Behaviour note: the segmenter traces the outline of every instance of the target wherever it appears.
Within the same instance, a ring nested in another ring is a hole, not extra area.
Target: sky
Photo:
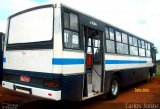
[[[97,0],[61,0],[61,2],[73,8],[97,18],[102,20],[108,23],[118,27],[136,35],[142,38],[154,43],[158,50],[157,59],[159,59],[160,61],[160,9],[159,7],[160,5],[160,0]],[[0,0],[0,32],[6,32],[7,24],[7,17],[19,11],[36,6],[42,5],[44,4],[53,3],[58,0]]]

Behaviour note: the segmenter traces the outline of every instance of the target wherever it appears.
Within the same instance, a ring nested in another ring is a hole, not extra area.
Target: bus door
[[[102,89],[103,83],[103,77],[104,71],[103,67],[104,65],[104,61],[103,44],[102,42],[103,32],[92,28],[86,27],[84,27],[84,31],[85,47],[85,72],[84,83],[84,87],[83,96],[85,97],[89,97],[100,93],[104,90]]]

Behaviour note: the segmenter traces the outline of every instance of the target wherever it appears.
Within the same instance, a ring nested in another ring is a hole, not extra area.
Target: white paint
[[[47,49],[45,50],[39,49],[41,50],[22,50],[10,51],[6,51],[5,54],[6,62],[4,64],[4,69],[10,69],[17,70],[28,71],[43,72],[52,73],[52,65],[53,51],[52,49],[48,50]]]
[[[84,58],[84,51],[70,50],[64,50],[63,53],[63,58]]]
[[[58,7],[54,8],[54,52],[53,50],[54,54],[54,57],[52,58],[62,58],[63,57],[62,54],[62,49],[63,51],[62,46],[62,28],[61,24],[62,26],[61,19],[61,7],[58,3],[56,6]],[[59,66],[53,65],[53,70],[51,70],[55,73],[62,73],[63,72],[62,69],[62,65],[57,65]]]
[[[13,84],[14,83],[3,81],[2,82],[2,87],[9,88],[7,89],[13,90],[14,89]]]
[[[113,70],[127,69],[136,68],[147,67],[151,67],[153,66],[152,59],[148,57],[144,57],[134,56],[124,55],[114,54],[106,53],[105,56],[105,60],[126,60],[141,61],[147,61],[147,63],[137,63],[133,64],[135,63],[131,64],[105,64],[105,69],[106,71]]]
[[[61,100],[61,90],[59,91],[55,91],[44,89],[33,87],[28,86],[24,85],[16,84],[4,81],[2,81],[2,85],[4,88],[8,88],[9,89],[14,90],[13,87],[14,85],[26,88],[30,88],[32,92],[32,96],[33,95],[46,98],[54,100]],[[19,89],[17,90],[16,88],[16,91],[24,93],[28,93],[27,92]],[[48,93],[52,94],[52,96],[48,96]]]
[[[69,74],[75,74],[84,73],[84,64],[78,64],[80,65],[76,64],[75,65],[73,64],[69,65],[63,65],[63,70],[62,68],[63,72],[64,75]]]
[[[63,65],[63,72],[64,76],[66,74],[73,74],[84,73],[84,64],[73,64],[69,65]],[[84,59],[84,52],[82,51],[77,52],[76,50],[69,50],[71,51],[67,50],[69,51],[63,51],[63,58],[69,58],[73,59],[75,58],[78,59],[76,58],[80,59]],[[85,63],[85,60],[84,61]]]

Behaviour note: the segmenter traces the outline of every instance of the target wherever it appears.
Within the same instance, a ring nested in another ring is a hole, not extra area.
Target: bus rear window
[[[27,43],[40,42],[44,41],[48,41],[52,39],[53,23],[53,7],[46,7],[48,8],[43,8],[37,9],[30,11],[25,12],[21,14],[15,16],[10,19],[9,29],[8,44],[12,44]]]

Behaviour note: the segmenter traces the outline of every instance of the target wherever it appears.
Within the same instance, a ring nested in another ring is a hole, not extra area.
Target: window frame
[[[123,32],[121,33],[122,43],[127,44],[129,44],[128,40],[128,36],[127,33]],[[127,42],[125,42],[127,43],[123,42],[123,39],[124,35],[122,34],[125,34],[127,39]]]
[[[150,47],[151,43],[150,43],[146,41],[145,43],[145,47],[146,57],[150,57],[151,57],[151,50]],[[149,51],[150,53],[150,55],[149,56],[147,55],[147,51]]]
[[[109,39],[115,41],[115,31],[114,28],[110,27],[108,27]],[[113,30],[113,37],[114,39],[111,39],[110,29]]]
[[[139,56],[139,48],[137,46],[129,45],[129,53],[131,56]],[[131,48],[130,47],[134,47],[137,48],[137,55],[131,54]]]
[[[133,41],[133,46],[137,47],[138,45],[138,38],[137,37],[133,37],[132,40],[133,40],[132,43]],[[136,38],[136,43],[135,41]]]
[[[116,44],[115,48],[116,46],[116,53],[118,54],[125,55],[129,55],[129,46],[128,48],[128,43],[125,43],[124,43],[122,38],[122,34],[126,34],[127,36],[127,42],[128,42],[128,34],[127,33],[117,29],[115,31],[115,38],[117,38],[116,33],[117,32],[119,32],[121,36],[121,41],[117,41],[117,39],[115,39],[115,44],[116,42],[115,46]],[[128,53],[118,53],[117,44],[117,43],[121,43],[122,44],[127,45],[127,49],[128,49],[127,52],[128,50]]]
[[[121,42],[122,43],[122,33],[120,31],[117,30],[115,31],[115,36],[116,38],[115,39],[116,39],[116,42]],[[118,40],[119,37],[120,41]],[[117,33],[119,33],[117,34]],[[119,35],[118,34],[119,34]],[[118,35],[118,36],[117,36]]]
[[[130,56],[139,56],[139,43],[138,42],[139,38],[130,34],[128,36],[129,40],[128,38],[129,42],[128,41],[129,48],[129,52]],[[137,55],[135,55],[131,54],[131,50],[130,47],[136,47],[137,49]],[[135,43],[134,39],[138,40],[136,42],[136,46]],[[130,41],[130,39],[131,39],[131,40]],[[131,42],[132,42],[132,43],[131,44]]]
[[[129,43],[127,44],[132,45],[133,45],[133,36],[129,35],[128,36]],[[131,44],[131,42],[132,42],[132,43]]]
[[[128,44],[116,41],[116,50],[117,54],[128,55],[129,55],[129,47],[128,49]],[[128,52],[126,53],[118,53],[118,51],[117,47],[118,43],[120,44],[124,44],[123,45],[127,46],[127,50]]]
[[[68,50],[66,49],[71,50],[83,50],[82,43],[82,41],[80,40],[84,39],[80,37],[80,30],[81,32],[80,27],[80,21],[79,14],[76,12],[72,10],[70,10],[66,8],[62,8],[62,17],[61,15],[62,21],[62,38],[63,50]],[[66,30],[72,32],[78,33],[78,36],[79,48],[70,48],[65,46],[64,41],[64,31]],[[77,16],[78,20],[77,19],[78,23],[77,22],[78,25],[78,30],[71,29],[70,26],[70,13],[75,14]],[[64,23],[65,25],[64,18],[64,14],[65,12],[69,14],[69,28],[65,28]]]
[[[142,39],[138,38],[138,46],[139,56],[142,57],[147,57],[146,54],[146,44],[144,44],[148,42]],[[141,56],[140,53],[140,49],[143,49],[145,51],[144,56]],[[142,43],[143,41],[143,45]]]
[[[151,46],[150,42],[149,42],[138,37],[126,32],[124,32],[120,30],[113,27],[107,25],[105,28],[105,47],[106,47],[105,49],[106,53],[118,54],[125,55],[133,56],[142,57],[151,57],[151,51],[149,45]],[[128,46],[128,54],[124,53],[118,53],[117,50],[117,43],[119,43],[124,44]],[[113,41],[114,43],[115,49],[114,51],[116,52],[108,52],[107,49],[107,40],[109,41]],[[117,41],[116,36],[116,31],[119,32],[120,32],[121,36],[121,41]],[[110,38],[110,29],[109,31],[110,27],[113,31],[114,33],[114,40]],[[135,47],[136,51],[137,51],[135,55],[133,53],[132,55],[130,49],[131,47]],[[122,38],[123,38],[122,34],[125,34],[127,37],[127,44],[125,41],[124,42]],[[144,56],[140,55],[140,49],[143,49],[144,51]],[[146,50],[150,51],[150,56],[147,56],[146,52],[148,51]],[[144,43],[143,48],[142,45],[143,41]]]
[[[116,54],[116,48],[115,35],[115,31],[113,27],[109,26],[105,26],[105,52],[108,53]],[[112,41],[113,41],[114,45],[114,52],[109,52],[107,49],[107,40]],[[113,34],[114,36],[113,35],[114,39],[111,39],[110,36],[110,29],[113,30]],[[108,37],[107,39],[106,35],[108,32]],[[107,33],[106,32],[107,29]]]
[[[54,35],[53,35],[52,36],[51,40],[43,41],[35,42],[25,43],[9,44],[8,42],[9,34],[7,34],[7,41],[6,46],[7,44],[6,49],[7,50],[25,50],[40,49],[52,49],[54,48],[53,44],[54,46]],[[21,11],[15,14],[11,15],[8,19],[8,24],[10,24],[10,20],[14,17],[21,14],[26,13],[31,11],[40,9],[45,8],[51,8],[49,7],[53,8],[53,12],[54,12],[55,7],[54,9],[53,5],[41,5],[43,6],[39,6],[24,10],[25,11]],[[53,34],[54,34],[54,17],[55,13],[53,13],[53,20],[52,33]],[[9,30],[6,32],[9,32],[10,26],[8,26],[7,30]]]
[[[105,44],[106,50],[104,50],[108,53],[112,53],[116,54],[116,48],[115,50],[116,44],[115,46],[115,41],[108,39],[105,40],[106,43]],[[107,50],[107,40],[110,41],[112,41],[114,43],[114,47],[112,48],[114,48],[114,52],[111,52]]]

